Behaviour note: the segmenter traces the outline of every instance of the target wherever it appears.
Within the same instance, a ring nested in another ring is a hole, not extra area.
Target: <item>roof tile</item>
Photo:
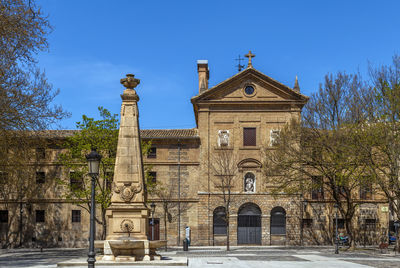
[[[141,130],[141,138],[148,139],[160,139],[183,138],[198,138],[198,131],[195,127],[191,129],[149,129]],[[34,132],[38,135],[45,138],[66,138],[72,136],[80,130],[47,130],[45,131],[40,131]]]

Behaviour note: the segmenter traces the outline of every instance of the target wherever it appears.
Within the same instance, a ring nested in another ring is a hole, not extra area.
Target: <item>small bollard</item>
[[[188,240],[185,238],[183,241],[183,251],[188,251]]]

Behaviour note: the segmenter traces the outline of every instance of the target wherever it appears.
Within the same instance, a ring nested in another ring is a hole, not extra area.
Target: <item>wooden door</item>
[[[160,234],[159,230],[160,226],[160,220],[158,218],[154,218],[154,225],[152,224],[152,220],[153,219],[149,218],[149,222],[148,235],[149,240],[159,240],[160,238]],[[152,230],[154,226],[154,239],[152,239],[152,234],[153,236]]]

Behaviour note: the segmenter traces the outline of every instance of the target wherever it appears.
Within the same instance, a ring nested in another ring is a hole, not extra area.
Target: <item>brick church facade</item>
[[[210,88],[208,84],[209,72],[208,62],[204,60],[198,61],[199,93],[191,99],[193,106],[196,123],[196,129],[141,130],[141,138],[145,141],[151,141],[152,147],[148,155],[143,159],[145,165],[151,165],[153,180],[162,185],[165,191],[162,195],[149,195],[149,201],[156,204],[154,227],[155,239],[165,239],[165,234],[169,245],[182,244],[182,240],[189,234],[191,245],[225,245],[226,235],[229,227],[231,245],[281,245],[324,244],[332,242],[334,212],[332,203],[319,194],[311,193],[306,196],[281,194],[277,196],[272,196],[269,189],[274,185],[267,185],[264,178],[262,152],[273,148],[274,137],[279,133],[279,129],[290,120],[300,118],[303,106],[307,103],[308,97],[300,93],[297,78],[293,88],[286,86],[255,69],[251,63],[251,52],[248,67],[226,80]],[[12,212],[22,209],[25,216],[31,215],[32,221],[27,220],[25,229],[29,228],[31,239],[28,244],[32,245],[40,239],[46,246],[81,246],[87,243],[89,215],[77,206],[57,197],[57,188],[53,182],[46,182],[48,191],[39,199],[32,201],[30,205],[21,206],[17,203],[7,210],[7,219],[12,218]],[[216,182],[218,174],[213,173],[214,157],[221,150],[229,151],[235,158],[237,167],[231,192],[232,201],[229,211],[229,226],[226,226],[224,218],[225,212],[222,207],[221,190]],[[380,228],[386,228],[389,224],[386,201],[372,195],[359,206],[358,219],[360,226],[368,221],[372,227],[374,234],[378,235]],[[51,160],[56,158],[57,149],[47,148],[43,171],[48,172],[56,168]],[[53,131],[54,138],[62,139],[71,135],[75,131]],[[34,218],[38,211],[44,211],[43,219],[35,223]],[[4,221],[6,210],[2,205],[0,218]],[[55,230],[48,227],[58,221],[59,228]],[[18,228],[18,220],[12,228]]]

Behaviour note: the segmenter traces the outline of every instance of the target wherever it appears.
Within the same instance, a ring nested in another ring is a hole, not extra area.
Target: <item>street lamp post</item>
[[[154,202],[152,202],[150,206],[151,206],[152,222],[151,226],[152,226],[151,238],[153,242],[154,240],[154,216],[155,208],[156,206]]]
[[[338,242],[339,244],[338,235],[338,205],[336,202],[334,205],[335,210],[336,209],[335,226],[335,254],[339,254],[339,246]]]
[[[94,268],[96,259],[95,258],[94,240],[95,238],[95,185],[96,179],[99,174],[100,161],[102,156],[97,153],[95,148],[92,148],[91,153],[85,156],[88,162],[89,174],[91,177],[91,196],[90,219],[90,223],[89,246],[89,250],[87,262],[88,262],[88,268]]]

